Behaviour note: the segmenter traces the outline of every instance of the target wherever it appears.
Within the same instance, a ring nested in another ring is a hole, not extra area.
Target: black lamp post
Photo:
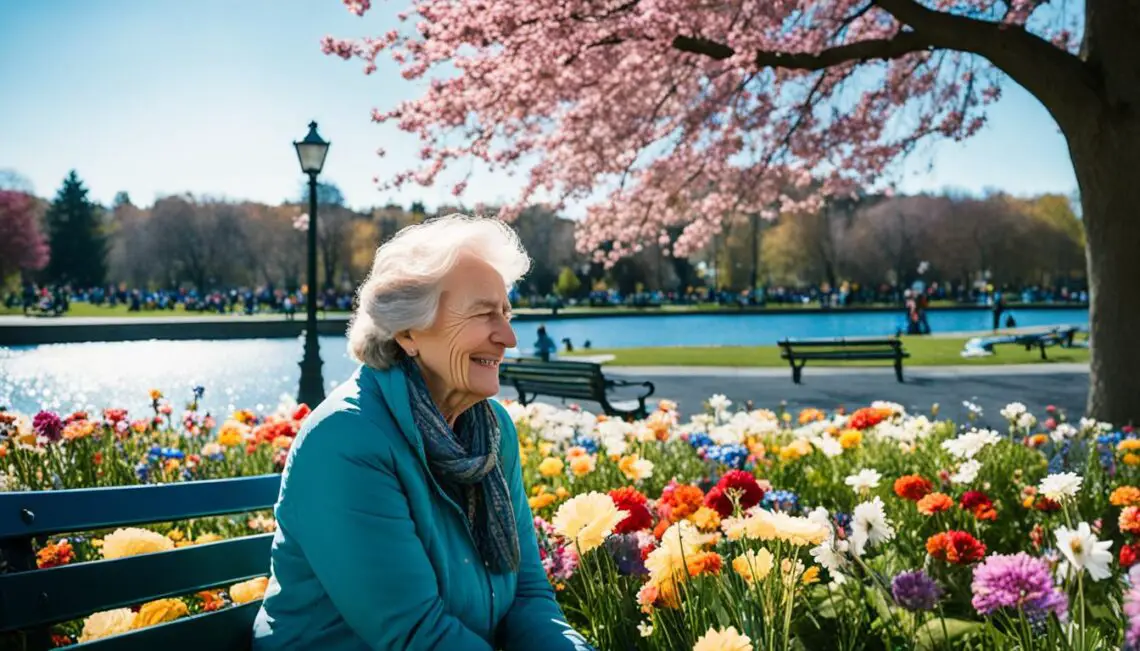
[[[318,293],[316,263],[317,239],[317,176],[321,171],[330,145],[317,134],[317,122],[309,123],[309,131],[304,140],[293,142],[303,172],[309,176],[309,200],[310,204],[307,245],[307,278],[308,294],[306,298],[307,313],[303,359],[300,363],[301,372],[298,401],[314,408],[325,398],[317,333],[316,301]]]

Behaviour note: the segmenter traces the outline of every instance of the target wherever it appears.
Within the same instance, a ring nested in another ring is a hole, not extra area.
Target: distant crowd
[[[202,293],[192,289],[148,290],[115,286],[75,289],[68,286],[40,286],[28,283],[20,292],[10,292],[5,299],[5,305],[10,309],[21,308],[25,314],[50,314],[59,315],[68,311],[74,301],[112,308],[125,305],[128,312],[160,312],[178,309],[206,314],[281,314],[288,318],[305,309],[306,293],[299,289],[291,291],[274,287],[236,288]],[[317,297],[317,308],[321,311],[350,311],[353,305],[354,293],[327,289]]]
[[[1088,303],[1088,293],[1085,287],[995,286],[990,284],[950,285],[935,282],[928,285],[920,282],[908,287],[886,283],[873,288],[845,282],[834,288],[826,284],[803,287],[772,286],[756,290],[730,291],[702,287],[676,291],[643,291],[626,294],[613,289],[593,291],[578,299],[565,299],[552,294],[525,294],[516,290],[511,292],[510,299],[515,306],[559,309],[578,306],[599,307],[646,307],[716,305],[724,307],[809,306],[826,309],[878,305],[904,307],[918,334],[924,330],[925,312],[932,302],[993,306],[997,303]],[[253,288],[241,287],[205,292],[185,288],[152,290],[128,287],[124,285],[76,289],[69,286],[40,286],[28,282],[21,291],[7,293],[3,304],[10,309],[22,308],[25,314],[58,315],[67,312],[74,301],[113,308],[124,305],[129,312],[160,312],[178,309],[206,314],[280,314],[289,319],[305,309],[306,293],[298,289],[289,290],[267,286]],[[347,312],[354,308],[354,292],[328,288],[317,296],[317,310]]]

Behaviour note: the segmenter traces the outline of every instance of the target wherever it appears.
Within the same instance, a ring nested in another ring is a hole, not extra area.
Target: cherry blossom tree
[[[46,239],[39,226],[36,213],[37,209],[35,198],[23,192],[8,190],[0,190],[0,283],[11,274],[20,271],[36,271],[44,268],[49,260],[49,249]]]
[[[591,205],[578,233],[578,247],[616,260],[656,240],[682,256],[707,243],[732,213],[771,215],[813,207],[825,197],[848,194],[888,179],[901,157],[929,138],[965,139],[984,126],[986,105],[997,99],[1005,75],[1041,100],[1066,138],[1077,177],[1087,234],[1092,350],[1089,414],[1119,423],[1140,420],[1140,350],[1131,334],[1140,319],[1140,301],[1127,299],[1140,283],[1140,268],[1132,258],[1140,246],[1140,186],[1135,177],[1140,158],[1140,0],[517,0],[415,0],[402,17],[404,28],[354,41],[325,38],[325,52],[363,60],[369,73],[382,53],[391,54],[407,79],[426,81],[420,97],[373,113],[376,122],[392,122],[421,139],[423,167],[397,174],[390,184],[430,183],[453,162],[476,159],[492,169],[526,167],[528,182],[517,203],[501,212],[506,219],[538,191],[568,200],[586,200],[603,187],[609,195]],[[369,0],[344,0],[359,15],[371,8]]]

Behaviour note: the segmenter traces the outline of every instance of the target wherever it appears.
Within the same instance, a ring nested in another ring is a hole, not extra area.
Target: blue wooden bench
[[[277,500],[280,476],[264,476],[171,484],[56,491],[0,493],[0,647],[7,640],[17,639],[17,648],[34,651],[52,648],[49,629],[53,624],[84,618],[92,613],[227,586],[269,573],[269,554],[273,534],[261,534],[137,556],[73,564],[38,570],[32,541],[54,535],[232,514],[271,508]],[[105,651],[244,650],[250,647],[252,622],[261,604],[252,602],[70,647],[78,650]]]

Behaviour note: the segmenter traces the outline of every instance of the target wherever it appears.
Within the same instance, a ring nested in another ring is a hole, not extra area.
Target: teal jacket
[[[519,532],[522,565],[516,574],[496,575],[484,568],[461,510],[443,491],[428,470],[421,436],[413,422],[405,376],[397,369],[381,371],[362,366],[306,419],[288,457],[275,510],[278,526],[272,546],[270,583],[254,626],[253,650],[421,650],[462,651],[584,650],[591,648],[565,621],[540,561],[531,512],[523,484],[516,431],[504,408],[493,402],[502,430],[501,462],[508,483]]]

